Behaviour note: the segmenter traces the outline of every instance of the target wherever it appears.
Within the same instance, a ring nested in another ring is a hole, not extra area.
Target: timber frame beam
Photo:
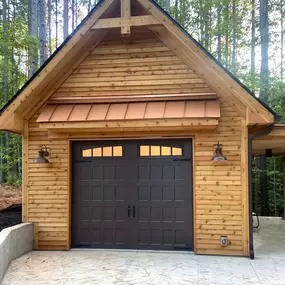
[[[135,27],[148,26],[154,26],[161,25],[161,24],[154,16],[150,15],[147,15],[143,16],[137,16],[122,18],[123,17],[117,18],[112,18],[100,19],[93,25],[92,29],[95,30],[100,29],[119,28],[123,29],[121,34],[130,34],[130,28],[131,26]]]
[[[120,0],[121,10],[121,17],[114,18],[110,18],[98,19],[91,29],[95,30],[100,29],[121,28],[121,34],[124,36],[129,36],[131,33],[131,27],[153,26],[162,25],[160,21],[158,21],[155,17],[151,15],[133,16],[132,17],[131,8],[131,0]]]

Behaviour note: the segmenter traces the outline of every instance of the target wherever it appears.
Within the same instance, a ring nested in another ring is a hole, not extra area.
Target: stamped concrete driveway
[[[20,285],[33,284],[37,285],[48,284],[96,284],[100,285],[114,284],[118,285],[133,284],[155,284],[159,285],[170,284],[195,284],[199,285],[214,284],[228,285],[257,284],[285,284],[285,259],[280,258],[276,259],[272,258],[258,258],[253,261],[246,258],[228,257],[196,256],[190,253],[154,252],[130,251],[74,251],[67,252],[44,252],[34,251],[12,262],[3,281],[3,285],[11,284]]]
[[[84,250],[73,250],[68,252],[34,251],[12,262],[1,285],[16,284],[14,285],[70,284],[74,285],[81,284],[93,284],[103,285],[114,284],[118,285],[141,284],[149,284],[166,285],[170,284],[227,285],[260,284],[268,285],[272,284],[285,285],[285,221],[275,219],[279,226],[274,228],[271,220],[262,221],[262,228],[255,233],[256,243],[256,260],[251,260],[247,258],[214,256],[199,256],[185,252],[160,252],[138,251]],[[272,242],[275,237],[276,243]]]

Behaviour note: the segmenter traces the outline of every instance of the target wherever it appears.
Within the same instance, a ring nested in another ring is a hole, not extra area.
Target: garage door
[[[73,142],[73,181],[72,214],[72,247],[115,248],[144,249],[192,249],[193,239],[192,208],[192,166],[191,157],[192,151],[191,140],[186,140],[103,141],[81,142]]]

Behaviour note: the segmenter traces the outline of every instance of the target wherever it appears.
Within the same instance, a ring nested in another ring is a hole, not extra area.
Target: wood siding
[[[28,157],[27,165],[28,169],[27,174],[27,185],[24,185],[24,192],[26,204],[25,212],[27,221],[34,222],[38,224],[38,249],[69,249],[69,210],[68,165],[69,161],[68,156],[68,140],[55,139],[49,140],[47,130],[41,129],[36,121],[38,113],[28,122],[28,136],[26,136],[27,143]],[[52,163],[50,166],[34,164],[33,159],[38,156],[38,150],[41,145],[45,145],[52,149],[48,160]]]
[[[226,103],[222,99],[221,104],[221,116],[218,129],[207,132],[184,132],[183,135],[193,136],[194,141],[194,244],[196,253],[215,254],[248,255],[248,228],[246,166],[247,168],[246,145],[247,129],[239,115]],[[210,88],[200,79],[176,56],[147,30],[139,30],[130,37],[124,39],[116,32],[112,32],[104,40],[82,63],[54,94],[51,99],[78,96],[82,97],[122,95],[127,94],[161,94],[199,92],[213,92]],[[35,114],[27,124],[23,138],[23,149],[27,155],[23,162],[24,172],[23,177],[24,189],[23,220],[38,223],[38,249],[70,249],[70,190],[68,178],[70,160],[69,145],[69,138],[83,138],[83,134],[49,134],[47,130],[41,129],[36,121],[41,111],[37,109]],[[51,148],[50,167],[34,165],[32,161],[38,154],[38,147],[44,144]],[[211,159],[214,150],[213,145],[219,142],[223,144],[224,154],[229,160],[228,165],[214,165]],[[227,247],[221,248],[220,239],[222,235],[228,236],[230,243]],[[98,134],[88,134],[89,139],[98,138]],[[138,132],[132,136],[140,136],[143,134]],[[102,133],[102,137],[111,135]],[[171,129],[167,132],[171,137]]]
[[[82,97],[125,95],[136,94],[134,95],[147,94],[170,94],[187,93],[214,92],[197,76],[167,47],[155,37],[153,33],[146,29],[137,29],[130,37],[125,38],[121,37],[120,31],[110,32],[103,40],[79,66],[54,94],[50,99],[57,99],[69,97]]]
[[[242,180],[243,176],[242,171],[242,148],[243,144],[242,139],[242,119],[225,102],[221,101],[221,116],[217,130],[211,133],[195,134],[195,168],[194,166],[195,207],[196,253],[205,253],[243,255],[247,255],[247,244],[243,245],[245,234],[247,225],[243,215],[244,207],[243,194],[247,196],[247,191],[243,192],[243,187]],[[214,149],[213,145],[219,142],[223,145],[223,154],[228,158],[228,164],[224,165],[214,165],[210,158],[213,156]],[[227,247],[221,247],[220,242],[220,236],[228,236],[230,243]]]

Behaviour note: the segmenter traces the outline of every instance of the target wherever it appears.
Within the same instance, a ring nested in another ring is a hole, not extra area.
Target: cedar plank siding
[[[241,193],[247,194],[243,181],[244,177],[242,170],[242,148],[244,144],[242,134],[244,133],[242,120],[234,110],[221,100],[221,116],[218,127],[215,131],[196,133],[189,131],[189,135],[194,137],[194,185],[193,189],[194,203],[194,245],[197,253],[231,254],[236,255],[247,255],[247,225],[244,216],[246,204]],[[111,32],[103,41],[80,65],[66,81],[53,95],[51,99],[76,96],[84,97],[93,96],[106,96],[130,94],[161,94],[199,92],[213,92],[201,79],[146,29],[131,33],[131,37],[125,38],[121,37],[120,32]],[[39,129],[39,125],[36,120],[41,110],[35,110],[35,114],[28,123],[23,141],[23,148],[27,148],[28,160],[24,157],[24,190],[26,194],[23,203],[23,212],[24,220],[38,223],[38,249],[69,249],[70,245],[69,221],[70,223],[69,201],[70,197],[68,175],[69,142],[67,138],[55,139],[49,139],[47,130]],[[43,144],[51,148],[50,160],[52,167],[39,166],[31,161],[38,155],[38,147]],[[214,146],[219,140],[223,145],[224,154],[229,159],[229,165],[213,165],[211,158],[213,154]],[[220,247],[220,235],[227,235],[232,243],[225,248]],[[114,66],[116,71],[114,75]]]
[[[28,221],[37,223],[38,227],[38,249],[68,249],[68,234],[69,222],[68,215],[69,211],[68,198],[69,193],[68,186],[68,140],[52,139],[48,139],[47,131],[39,128],[36,122],[37,114],[28,122],[28,162],[27,185],[26,189],[28,194],[26,198],[28,206],[23,209],[27,216]],[[38,152],[39,146],[44,144],[51,148],[51,151],[49,159],[53,167],[47,167],[44,165],[38,165],[33,163],[33,159],[38,156]]]
[[[130,37],[125,38],[121,37],[120,31],[110,32],[94,50],[79,66],[58,90],[53,95],[50,99],[60,98],[68,96],[78,96],[82,97],[97,96],[128,95],[133,94],[137,95],[142,94],[170,94],[204,92],[214,92],[200,79],[191,70],[151,32],[146,29],[136,29]]]

